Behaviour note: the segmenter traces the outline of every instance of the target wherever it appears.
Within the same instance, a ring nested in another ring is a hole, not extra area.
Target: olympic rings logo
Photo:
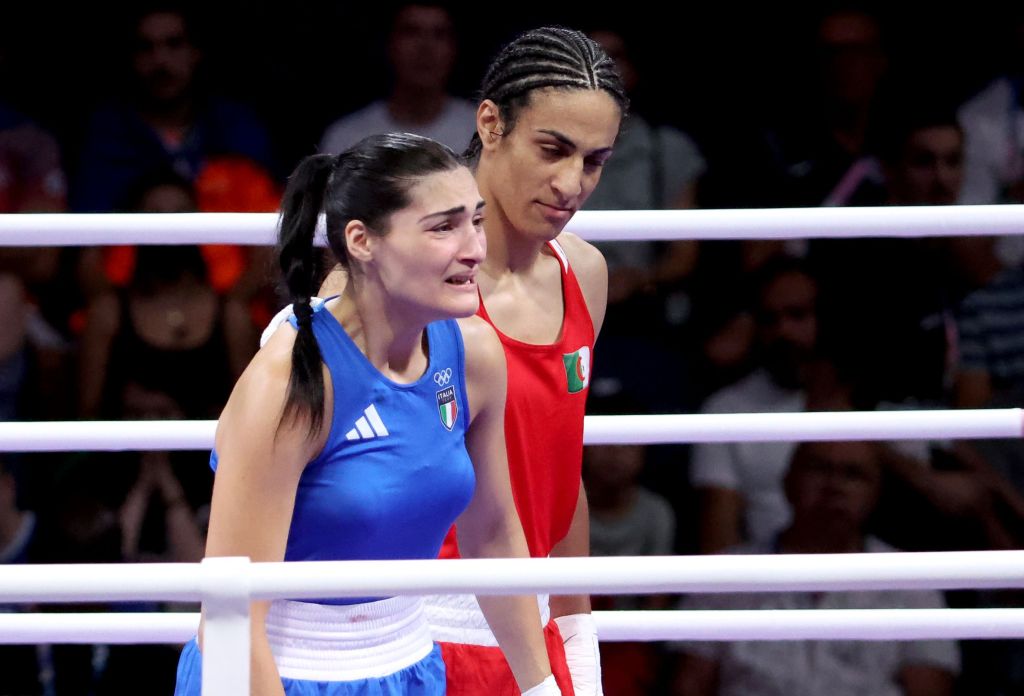
[[[435,373],[433,377],[434,382],[439,386],[447,385],[451,380],[452,376],[452,372],[451,368],[445,368],[445,369]]]

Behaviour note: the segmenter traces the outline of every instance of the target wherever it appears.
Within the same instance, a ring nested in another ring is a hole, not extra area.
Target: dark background
[[[471,98],[483,68],[502,43],[526,28],[554,22],[584,29],[609,26],[626,35],[644,80],[634,104],[656,121],[675,123],[708,147],[726,146],[756,124],[793,122],[808,107],[813,66],[813,30],[817,16],[834,5],[802,6],[775,4],[617,2],[602,10],[574,3],[500,2],[453,6],[462,50],[452,87],[457,94]],[[303,155],[312,151],[326,123],[386,92],[389,78],[383,53],[383,40],[390,8],[387,2],[356,3],[318,0],[258,1],[226,0],[188,5],[206,56],[204,79],[216,90],[253,105],[271,129],[283,174]],[[69,150],[64,155],[72,162],[86,113],[98,101],[125,88],[130,10],[119,3],[4,3],[0,11],[0,39],[4,57],[0,85],[15,105],[53,130]],[[986,2],[945,5],[918,3],[858,3],[881,18],[891,62],[890,87],[957,103],[982,86],[1003,65],[1007,13],[1022,11]]]

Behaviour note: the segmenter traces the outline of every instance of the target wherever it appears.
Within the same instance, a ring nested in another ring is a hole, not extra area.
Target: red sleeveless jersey
[[[561,265],[564,314],[560,335],[555,343],[542,345],[524,343],[507,336],[495,327],[505,351],[508,374],[505,432],[512,491],[532,557],[546,557],[567,534],[574,514],[581,484],[582,447],[585,402],[589,387],[591,363],[595,336],[592,319],[579,284],[560,245],[553,241],[548,244]],[[452,528],[441,551],[441,558],[459,557]],[[494,326],[481,299],[478,315]]]

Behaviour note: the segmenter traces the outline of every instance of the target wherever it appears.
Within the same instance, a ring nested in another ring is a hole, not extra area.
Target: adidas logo
[[[346,440],[351,440],[372,439],[378,437],[387,437],[389,433],[378,413],[374,405],[370,404],[364,411],[364,416],[359,418],[356,422],[355,427],[346,434]]]

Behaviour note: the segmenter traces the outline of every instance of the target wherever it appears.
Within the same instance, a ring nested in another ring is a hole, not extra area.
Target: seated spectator
[[[0,568],[5,564],[19,564],[29,562],[33,557],[37,540],[36,529],[36,517],[33,512],[22,509],[19,504],[17,483],[14,473],[4,459],[0,459]],[[9,695],[35,696],[43,693],[35,646],[23,645],[2,645],[0,649],[0,664],[4,665],[0,686],[0,694]],[[0,605],[0,614],[27,610],[25,605]]]
[[[38,309],[30,303],[25,285],[20,277],[12,274],[0,273],[0,323],[5,328],[0,334],[0,421],[66,418],[70,414],[66,384],[70,359],[63,342],[53,337],[52,331],[39,316]]]
[[[158,391],[172,394],[190,418],[216,417],[236,376],[240,375],[256,348],[255,330],[247,305],[237,297],[217,295],[209,280],[209,269],[218,259],[203,247],[173,246],[107,247],[91,255],[92,273],[103,278],[86,312],[80,352],[79,414],[90,417],[118,410],[123,386],[133,380]],[[194,193],[188,183],[171,173],[157,174],[139,183],[137,209],[144,212],[184,212],[194,210]]]
[[[272,246],[205,245],[201,246],[210,272],[210,282],[215,291],[249,308],[253,325],[260,327],[266,326],[280,305],[272,279],[276,276],[271,272],[275,259]],[[196,209],[200,212],[233,212],[254,213],[277,212],[282,192],[280,187],[263,168],[246,158],[232,155],[210,157],[195,182]]]
[[[212,485],[212,474],[206,464],[207,455],[197,452],[129,452],[121,453],[96,453],[66,458],[61,466],[53,465],[44,500],[39,507],[40,530],[32,561],[50,563],[197,562],[203,557],[203,532]],[[32,651],[39,655],[44,693],[65,694],[109,694],[134,693],[143,682],[156,693],[172,693],[178,648],[165,645],[94,645],[39,646]],[[111,418],[141,420],[181,419],[183,411],[170,396],[129,382],[120,397],[119,410],[111,413]],[[157,611],[167,608],[182,611],[196,611],[196,603],[166,606],[155,602],[97,603],[85,608],[100,611]],[[45,606],[44,611],[82,611],[82,606]]]
[[[474,104],[451,96],[447,91],[450,77],[455,63],[457,44],[455,26],[447,5],[428,2],[406,2],[400,4],[393,17],[387,43],[387,58],[393,74],[393,84],[388,96],[340,119],[328,126],[321,139],[320,152],[338,154],[370,135],[392,132],[410,132],[437,140],[460,152],[465,149],[475,129],[476,109]]]
[[[67,182],[61,166],[60,149],[54,137],[48,132],[4,103],[0,101],[0,213],[61,212],[66,208]]]
[[[247,108],[201,89],[198,76],[203,56],[195,41],[194,30],[183,10],[162,6],[141,9],[133,28],[134,47],[131,58],[134,94],[101,107],[90,118],[72,193],[73,209],[84,212],[110,212],[123,200],[134,182],[147,173],[160,168],[171,168],[188,181],[194,181],[210,158],[219,155],[243,156],[267,170],[272,170],[269,139],[263,126]]]
[[[864,159],[876,173],[875,177],[862,180],[861,186],[854,190],[845,204],[874,206],[885,205],[949,205],[957,203],[964,183],[964,134],[952,110],[934,104],[927,97],[906,98],[890,109],[890,115],[885,124],[879,127],[875,153]]]
[[[585,447],[582,479],[586,488],[590,515],[590,552],[592,556],[672,555],[676,522],[669,501],[640,484],[646,461],[646,446],[621,444]],[[604,642],[601,648],[602,681],[605,693],[623,696],[650,694],[660,672],[660,655],[655,644],[628,642]],[[618,595],[591,597],[594,609],[662,609],[668,605],[668,597],[656,595]],[[588,414],[636,414],[644,411],[633,399],[621,392],[610,396],[591,398],[588,404]]]
[[[204,554],[204,529],[206,525],[212,488],[212,476],[207,463],[208,458],[205,452],[132,452],[135,465],[125,462],[125,468],[136,472],[119,504],[119,522],[121,530],[121,557],[128,562],[199,562]],[[126,385],[122,397],[123,408],[122,417],[128,420],[181,420],[184,416],[182,410],[168,394],[151,390],[133,382]]]
[[[701,411],[711,413],[798,412],[814,410],[847,410],[857,404],[870,411],[880,402],[859,403],[860,379],[855,389],[848,384],[846,373],[862,374],[883,368],[876,361],[847,367],[825,358],[819,336],[817,282],[802,262],[781,257],[764,266],[752,283],[759,366],[746,377],[710,396]],[[885,508],[900,512],[911,501],[921,509],[921,518],[933,521],[919,530],[924,536],[901,536],[914,539],[915,548],[1005,548],[1016,544],[1024,504],[1003,476],[984,463],[970,448],[960,446],[931,450],[925,442],[915,451],[880,443],[873,446],[893,489],[901,494]],[[695,445],[689,478],[698,495],[699,523],[698,549],[710,554],[741,543],[766,543],[788,524],[789,511],[782,484],[794,443],[739,443]],[[941,530],[957,529],[956,536],[942,534]]]
[[[976,286],[961,302],[956,312],[959,358],[955,376],[955,400],[958,407],[974,408],[1018,402],[1024,391],[1024,351],[1015,339],[1024,329],[1024,269],[1017,267],[1005,268],[996,253],[996,239],[991,237],[950,238],[951,250],[972,277]]]
[[[671,692],[675,696],[804,696],[951,696],[961,657],[954,641],[858,642],[838,641],[679,643],[672,645],[679,655]],[[785,491],[792,508],[792,520],[775,539],[731,548],[730,553],[760,554],[781,553],[817,554],[890,552],[895,550],[867,533],[868,522],[880,492],[881,470],[870,446],[854,442],[805,443],[795,450],[785,482]],[[726,610],[940,608],[945,604],[940,594],[932,591],[839,591],[690,596],[684,602],[684,608]]]
[[[142,466],[132,467],[129,462],[108,460],[136,456],[106,453],[78,462],[69,462],[54,478],[45,504],[39,510],[40,530],[35,561],[47,563],[113,563],[151,560],[196,562],[201,558],[202,538],[190,506],[184,503],[183,489],[169,469],[143,455]],[[84,645],[38,645],[45,694],[108,694],[133,693],[141,682],[156,693],[171,693],[178,648],[165,645]],[[158,602],[97,603],[70,606],[48,605],[45,611],[158,611],[161,607]],[[112,474],[96,476],[96,467],[106,467]]]
[[[103,294],[90,304],[81,350],[80,409],[85,418],[118,411],[124,387],[131,382],[172,396],[189,418],[215,418],[226,401],[230,388],[254,350],[248,339],[231,330],[232,325],[249,323],[245,308],[231,308],[214,293],[206,278],[206,267],[198,248],[188,246],[160,247],[140,246],[131,284],[122,292]]]
[[[736,289],[738,282],[725,281],[712,286],[703,301],[695,302],[687,346],[688,361],[692,366],[690,371],[694,374],[694,408],[698,407],[712,394],[744,377],[754,369],[755,323],[743,293]]]
[[[67,201],[67,182],[61,163],[61,153],[56,139],[46,130],[13,108],[0,97],[0,214],[27,213],[64,213]],[[23,247],[0,247],[0,274],[16,275],[25,290],[28,303],[32,308],[31,324],[35,339],[44,341],[50,349],[64,349],[70,336],[68,321],[79,293],[73,269],[77,250],[70,248],[29,246]],[[3,46],[0,44],[0,94],[3,90]]]
[[[584,205],[587,210],[635,210],[696,208],[698,181],[707,165],[696,144],[688,135],[671,126],[654,124],[632,109],[616,142],[614,154],[604,165],[599,183]],[[633,335],[646,331],[657,335],[665,324],[684,324],[687,318],[686,299],[682,285],[697,263],[697,241],[684,240],[667,243],[640,241],[597,243],[609,266],[609,308],[603,330],[605,334],[619,332]],[[602,27],[589,34],[615,61],[627,93],[633,97],[642,78],[622,33]]]
[[[1019,7],[1010,4],[1009,17],[1002,24],[1004,42],[1005,60],[1001,73],[960,108],[959,118],[966,135],[966,180],[961,196],[961,202],[972,204],[1024,203],[1024,80],[1024,14]]]
[[[206,166],[194,184],[170,169],[162,168],[148,172],[133,183],[118,206],[119,211],[128,213],[269,212],[276,210],[278,197],[275,186],[259,168],[244,160],[217,158]],[[201,244],[200,248],[210,271],[210,286],[219,294],[246,298],[252,294],[250,275],[267,276],[266,271],[254,250],[263,248],[216,244]],[[78,272],[90,296],[115,288],[123,288],[128,284],[134,267],[136,247],[127,245],[85,248],[82,252]],[[242,189],[232,188],[241,181],[246,184]]]
[[[889,66],[882,25],[877,16],[859,9],[840,8],[826,12],[818,23],[815,35],[816,101],[808,110],[811,118],[782,134],[783,148],[788,164],[786,172],[789,181],[788,204],[797,206],[846,205],[850,196],[865,178],[873,176],[875,170],[865,166],[864,156],[871,152],[871,137]]]
[[[799,412],[832,401],[833,369],[819,354],[816,281],[801,261],[784,257],[766,263],[752,283],[753,312],[756,324],[758,366],[748,375],[712,395],[700,410],[707,413]],[[742,542],[765,542],[787,525],[789,514],[781,484],[795,444],[791,443],[725,443],[695,445],[689,478],[699,497],[699,548],[702,553],[713,553]]]
[[[618,556],[671,555],[673,551],[676,521],[672,508],[664,497],[638,483],[646,461],[646,446],[623,444],[615,445],[587,446],[584,455],[584,476],[590,512],[590,547],[592,556]],[[665,598],[649,595],[618,595],[593,600],[608,609],[656,609],[665,607]],[[620,415],[638,413],[635,409],[619,411]]]
[[[949,344],[956,296],[963,291],[949,272],[942,249],[945,242],[931,238],[818,240],[811,243],[809,258],[822,282],[822,302],[825,315],[834,320],[825,328],[841,362],[852,370],[849,378],[857,383],[859,406],[872,409],[879,400],[894,402],[940,403],[945,399],[951,377],[949,366],[953,346]],[[880,139],[877,166],[885,176],[873,185],[861,185],[851,203],[869,205],[950,205],[956,202],[963,178],[963,136],[952,112],[940,108],[913,106],[894,114]]]
[[[1024,392],[1024,357],[1017,340],[1024,328],[1024,271],[1019,267],[1006,268],[998,257],[996,239],[991,237],[968,237],[946,239],[951,259],[955,260],[958,270],[976,288],[967,294],[956,310],[957,361],[955,365],[954,405],[965,408],[1017,407]],[[1020,506],[1011,503],[1024,492],[1024,448],[1020,440],[986,440],[972,442],[972,447],[1003,477],[1012,483],[1013,498],[1000,488],[996,492],[996,499],[1001,509],[1013,513],[1001,515],[1001,519],[1010,526],[1011,546],[1019,547],[1024,541],[1024,524]]]

